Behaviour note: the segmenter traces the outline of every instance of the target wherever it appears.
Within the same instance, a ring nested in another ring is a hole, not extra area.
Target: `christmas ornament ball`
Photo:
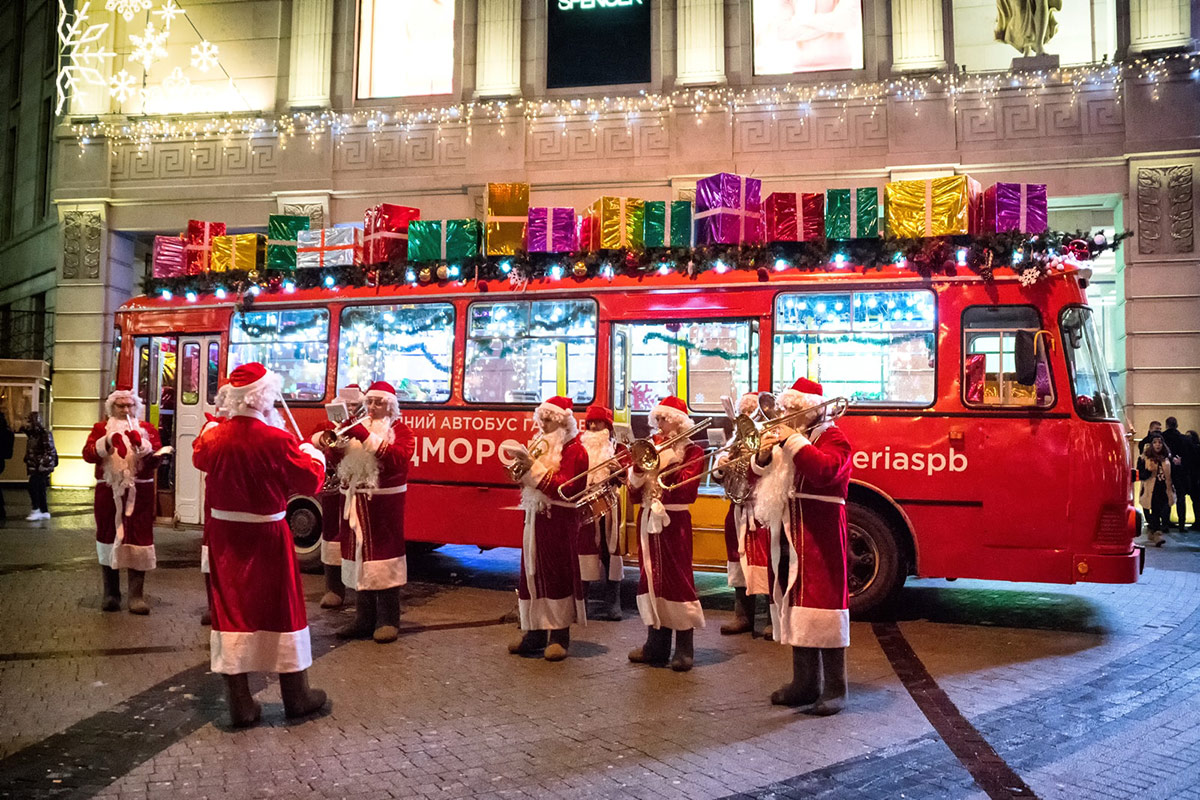
[[[579,261],[574,264],[572,268],[572,274],[577,278],[584,278],[587,274],[587,267],[585,262]]]
[[[432,272],[430,268],[424,267],[418,272],[418,280],[422,283],[429,283],[432,279]]]
[[[439,281],[444,281],[448,279],[449,275],[449,270],[446,265],[442,265],[437,268],[437,277]]]

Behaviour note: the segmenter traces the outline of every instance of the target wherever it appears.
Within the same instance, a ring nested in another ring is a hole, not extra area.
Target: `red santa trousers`
[[[747,589],[749,595],[769,595],[768,566],[769,562],[770,530],[753,518],[750,509],[750,500],[740,504],[731,503],[725,519],[724,534],[727,556],[727,582],[730,587]]]
[[[576,622],[585,622],[586,615],[576,544],[579,525],[577,513],[573,505],[553,500],[542,512],[527,508],[521,559],[518,598],[520,626],[522,630],[553,630],[565,628]]]
[[[359,590],[380,590],[401,586],[407,583],[407,569],[404,534],[404,515],[407,484],[397,486],[362,489],[346,495],[340,535],[342,580],[346,586]]]
[[[138,479],[135,483],[132,513],[122,514],[120,543],[118,543],[117,503],[112,486],[106,483],[95,485],[94,510],[96,526],[96,544],[98,559],[101,565],[117,569],[125,568],[143,571],[154,570],[156,563],[153,530],[155,511],[155,479]],[[128,510],[128,490],[121,492],[121,511]]]
[[[340,567],[342,563],[341,540],[342,519],[344,508],[344,497],[339,491],[322,491],[320,497],[322,516],[321,561],[323,565]]]

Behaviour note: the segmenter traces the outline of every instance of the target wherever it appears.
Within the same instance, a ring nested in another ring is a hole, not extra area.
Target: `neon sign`
[[[563,11],[580,10],[591,10],[597,8],[606,8],[627,7],[637,5],[639,6],[643,5],[643,0],[558,0],[558,9]]]

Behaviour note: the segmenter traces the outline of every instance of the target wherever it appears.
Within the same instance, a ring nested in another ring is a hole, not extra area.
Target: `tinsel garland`
[[[462,261],[398,265],[343,266],[285,272],[276,270],[211,272],[170,278],[145,278],[142,289],[147,294],[198,295],[236,293],[245,305],[252,305],[254,292],[286,292],[293,289],[369,287],[455,283],[473,284],[478,292],[487,292],[493,283],[522,287],[527,280],[583,280],[671,273],[691,277],[710,271],[753,270],[763,282],[775,273],[845,269],[866,272],[892,266],[904,267],[923,277],[968,271],[990,282],[997,267],[1013,269],[1027,286],[1043,279],[1068,258],[1082,263],[1116,247],[1133,233],[1127,230],[1109,239],[1078,231],[1031,234],[1016,232],[910,239],[885,236],[879,238],[775,243],[754,246],[716,245],[687,249],[659,248],[637,251],[623,249],[581,253],[478,257]]]
[[[687,338],[674,337],[654,331],[647,331],[642,337],[644,342],[659,341],[673,347],[681,347],[691,352],[707,357],[716,357],[731,361],[736,360],[744,360],[749,358],[749,353],[734,353],[718,348],[705,348],[690,342]]]

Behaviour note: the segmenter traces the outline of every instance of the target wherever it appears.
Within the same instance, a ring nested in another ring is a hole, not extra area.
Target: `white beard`
[[[540,434],[547,446],[547,450],[540,458],[536,459],[536,463],[545,468],[547,473],[552,473],[558,470],[561,464],[562,450],[568,441],[567,437],[569,432],[565,429],[561,428],[552,433]],[[523,484],[521,508],[539,511],[545,506],[546,496],[536,488]],[[559,499],[556,494],[554,500]]]
[[[278,410],[273,407],[262,413],[263,420],[267,425],[284,430],[289,430],[286,425],[283,417]]]
[[[123,458],[114,448],[104,462],[104,481],[110,486],[124,490],[132,486],[135,480],[139,460],[135,448],[127,435],[129,431],[141,429],[136,419],[120,420],[111,416],[106,423],[106,435],[121,434],[127,448],[127,455]]]
[[[379,487],[379,463],[376,455],[368,452],[361,442],[351,439],[337,468],[337,474],[342,483],[352,488],[364,488],[373,489]],[[394,433],[391,428],[394,420],[386,417],[381,419],[368,419],[364,423],[369,431],[383,439],[386,444],[394,443]]]
[[[615,454],[615,449],[608,430],[600,431],[585,431],[580,434],[581,443],[587,452],[589,459],[589,467],[594,467],[612,458]],[[607,479],[606,475],[597,472],[589,476],[588,485],[594,485]]]
[[[680,463],[683,461],[687,448],[691,442],[688,440],[682,440],[671,447],[659,453],[659,460],[660,470],[671,464]],[[679,432],[673,432],[669,434],[658,431],[659,434],[665,439],[677,434]]]

